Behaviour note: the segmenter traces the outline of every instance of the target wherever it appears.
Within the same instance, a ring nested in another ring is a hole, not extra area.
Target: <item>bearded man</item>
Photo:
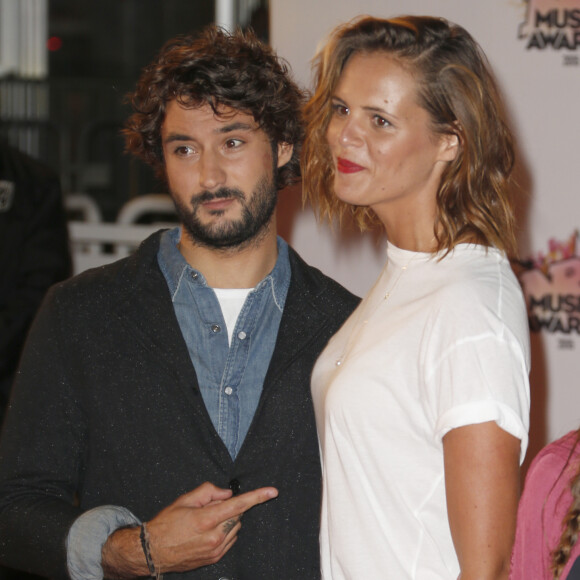
[[[134,110],[125,130],[128,149],[155,167],[166,181],[180,217],[181,227],[152,235],[132,257],[80,275],[53,288],[36,319],[24,353],[0,447],[0,562],[54,579],[133,578],[164,575],[181,579],[314,580],[319,578],[318,533],[321,486],[318,447],[309,384],[311,369],[319,353],[359,300],[303,261],[276,233],[275,209],[278,191],[298,178],[303,125],[300,110],[304,97],[274,53],[249,33],[227,33],[213,26],[198,37],[180,37],[168,43],[140,79],[131,99]]]

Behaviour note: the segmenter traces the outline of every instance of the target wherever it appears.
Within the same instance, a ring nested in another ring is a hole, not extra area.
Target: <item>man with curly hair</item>
[[[359,301],[339,285],[306,264],[276,233],[275,209],[278,191],[298,178],[302,135],[302,94],[279,59],[250,33],[232,33],[211,26],[198,37],[181,37],[169,42],[143,74],[131,99],[134,111],[125,129],[128,150],[150,163],[165,180],[180,217],[181,227],[152,235],[132,257],[80,275],[52,289],[29,335],[0,447],[0,562],[52,578],[134,578],[166,574],[179,579],[319,579],[318,534],[320,495],[320,467],[309,383],[312,366],[322,348]]]

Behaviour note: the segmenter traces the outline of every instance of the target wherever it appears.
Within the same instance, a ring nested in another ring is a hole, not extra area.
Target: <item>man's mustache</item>
[[[192,196],[191,201],[192,206],[195,207],[203,203],[205,203],[220,199],[234,198],[243,201],[245,200],[245,195],[240,189],[223,187],[215,191],[208,191],[206,190]]]

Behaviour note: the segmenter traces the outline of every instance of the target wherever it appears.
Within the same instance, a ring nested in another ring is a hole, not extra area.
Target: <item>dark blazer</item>
[[[321,486],[319,455],[310,390],[310,372],[319,353],[358,303],[358,299],[290,251],[291,282],[276,344],[255,418],[237,458],[233,462],[207,414],[185,343],[180,332],[167,287],[156,258],[160,234],[155,234],[130,258],[84,273],[52,289],[34,323],[23,358],[0,446],[0,562],[53,578],[66,578],[65,539],[73,520],[84,510],[107,504],[125,506],[144,521],[149,519],[183,493],[208,480],[224,488],[235,478],[243,491],[269,485],[279,488],[279,498],[246,512],[238,541],[219,563],[186,574],[166,575],[170,578],[252,580],[313,580],[319,578],[318,533]]]

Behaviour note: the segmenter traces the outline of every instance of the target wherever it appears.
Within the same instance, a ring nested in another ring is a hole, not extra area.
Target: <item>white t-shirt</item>
[[[529,338],[527,317],[521,289],[502,252],[464,243],[440,261],[428,254],[409,252],[387,244],[387,265],[368,295],[324,350],[313,371],[312,387],[323,465],[324,490],[321,531],[321,557],[324,580],[364,580],[371,578],[433,580],[456,579],[460,571],[448,524],[445,494],[442,437],[453,428],[492,420],[521,441],[521,460],[525,455],[529,417]]]
[[[231,346],[233,331],[242,308],[248,295],[252,290],[252,288],[242,289],[227,289],[213,288],[214,292],[219,302],[223,317],[226,324],[226,328],[228,333],[228,341]]]

